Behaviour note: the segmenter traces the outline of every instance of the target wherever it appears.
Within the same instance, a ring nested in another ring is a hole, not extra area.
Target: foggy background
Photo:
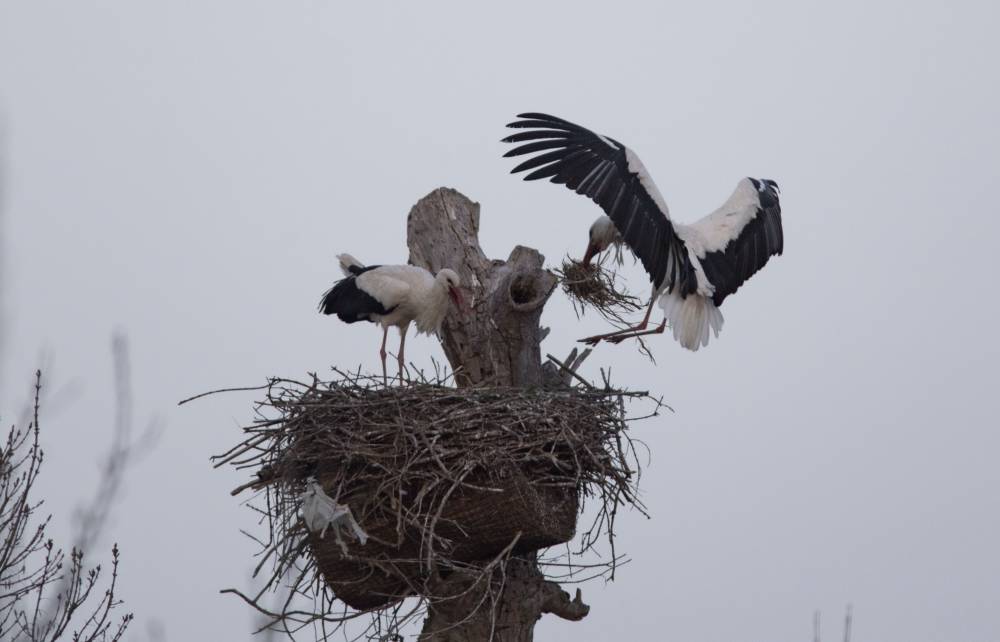
[[[666,335],[654,339],[655,367],[628,346],[601,346],[582,369],[589,378],[610,365],[617,383],[661,393],[677,412],[634,426],[653,454],[641,483],[652,518],[621,516],[617,544],[633,559],[613,583],[582,586],[592,613],[580,624],[544,617],[536,631],[540,640],[656,639],[713,642],[810,639],[814,610],[824,614],[824,639],[839,639],[844,606],[854,604],[856,641],[1000,641],[1000,434],[995,414],[998,308],[995,290],[1000,136],[995,2],[520,3],[339,3],[323,0],[181,2],[0,0],[2,420],[12,424],[27,401],[32,371],[43,364],[50,397],[42,416],[47,449],[41,488],[57,534],[69,533],[71,512],[94,489],[114,418],[111,335],[121,329],[130,339],[136,423],[166,426],[156,449],[135,464],[105,540],[88,552],[91,563],[107,557],[113,538],[122,546],[120,593],[137,616],[134,638],[160,625],[170,640],[245,640],[252,626],[249,608],[219,588],[247,586],[255,546],[238,531],[255,526],[253,515],[228,493],[246,478],[228,470],[212,470],[208,458],[235,443],[255,396],[242,392],[176,407],[183,397],[219,387],[259,385],[268,375],[328,374],[330,365],[378,367],[379,330],[367,325],[346,326],[314,312],[319,295],[339,276],[334,255],[347,250],[365,262],[406,262],[405,217],[411,205],[436,186],[452,186],[482,204],[481,242],[488,255],[504,259],[515,243],[537,247],[553,266],[567,253],[580,257],[597,206],[561,187],[512,178],[499,141],[516,112],[547,111],[609,135],[637,149],[679,221],[693,221],[722,204],[742,176],[774,178],[781,186],[786,249],[724,305],[725,329],[706,349],[689,354]],[[577,321],[564,295],[555,294],[542,319],[553,330],[542,349],[564,357],[576,340],[606,327],[596,316]],[[411,337],[406,356],[423,366],[442,354],[434,339]],[[645,296],[646,275],[629,265],[629,285]]]

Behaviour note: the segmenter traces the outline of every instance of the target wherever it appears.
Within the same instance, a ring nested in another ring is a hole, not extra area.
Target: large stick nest
[[[450,598],[441,579],[457,571],[486,577],[507,557],[567,542],[573,537],[582,501],[595,500],[594,521],[580,536],[576,556],[592,551],[600,541],[609,541],[612,550],[596,574],[612,573],[620,558],[614,553],[612,536],[615,514],[624,504],[643,508],[636,495],[638,467],[632,440],[627,436],[626,400],[649,397],[644,393],[586,386],[531,390],[518,388],[453,388],[439,381],[420,381],[397,387],[382,387],[380,379],[342,374],[335,382],[272,379],[258,408],[258,420],[244,428],[244,441],[215,460],[253,471],[254,478],[233,492],[254,488],[265,501],[255,505],[268,527],[256,573],[264,572],[266,584],[254,597],[235,591],[287,631],[311,623],[340,623],[368,610],[400,620],[398,603],[407,596],[420,596],[421,603]],[[326,494],[346,507],[369,536],[367,543],[310,532],[301,519],[302,495],[310,478],[318,480]],[[289,591],[282,607],[265,607],[264,595],[283,586]],[[315,600],[311,613],[294,607],[295,598],[303,595]],[[555,566],[593,571],[594,565],[572,560]]]

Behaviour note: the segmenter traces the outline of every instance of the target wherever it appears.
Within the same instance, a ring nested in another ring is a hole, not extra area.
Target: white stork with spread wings
[[[671,221],[667,204],[637,155],[625,145],[564,120],[546,114],[525,113],[507,127],[526,130],[502,139],[508,143],[524,143],[506,153],[505,157],[535,154],[514,168],[511,174],[531,170],[523,180],[549,179],[593,200],[607,214],[593,224],[584,263],[613,243],[624,242],[640,260],[652,283],[653,295],[643,320],[634,327],[582,340],[593,344],[605,339],[615,342],[644,334],[661,333],[669,321],[675,338],[686,348],[694,350],[707,344],[712,330],[717,337],[724,321],[718,306],[767,263],[770,257],[782,253],[783,241],[778,186],[773,180],[748,178],[740,180],[733,194],[717,211],[688,226]],[[652,308],[657,299],[666,316],[658,328],[646,331]]]

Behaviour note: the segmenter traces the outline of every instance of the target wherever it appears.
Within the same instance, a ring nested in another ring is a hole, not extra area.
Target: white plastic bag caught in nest
[[[350,507],[344,504],[339,504],[326,494],[315,478],[310,477],[307,481],[307,486],[301,497],[301,517],[310,531],[319,533],[320,538],[324,537],[328,528],[332,526],[335,537],[344,554],[348,554],[347,547],[341,536],[342,530],[347,529],[362,545],[366,544],[368,536],[353,517]]]

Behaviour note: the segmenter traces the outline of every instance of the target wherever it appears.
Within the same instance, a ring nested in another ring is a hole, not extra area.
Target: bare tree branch
[[[101,595],[95,591],[101,581],[101,565],[85,569],[83,550],[73,547],[68,562],[63,552],[44,533],[52,516],[40,518],[36,515],[43,502],[33,499],[31,494],[40,473],[44,457],[39,441],[40,425],[41,371],[36,373],[32,420],[26,429],[11,428],[0,456],[0,639],[16,642],[51,642],[61,638],[74,626],[79,627],[70,632],[73,642],[118,642],[132,619],[129,613],[116,622],[111,614],[121,603],[116,594],[119,554],[117,544],[112,549],[111,577],[106,588]],[[81,610],[89,603],[89,611]]]

